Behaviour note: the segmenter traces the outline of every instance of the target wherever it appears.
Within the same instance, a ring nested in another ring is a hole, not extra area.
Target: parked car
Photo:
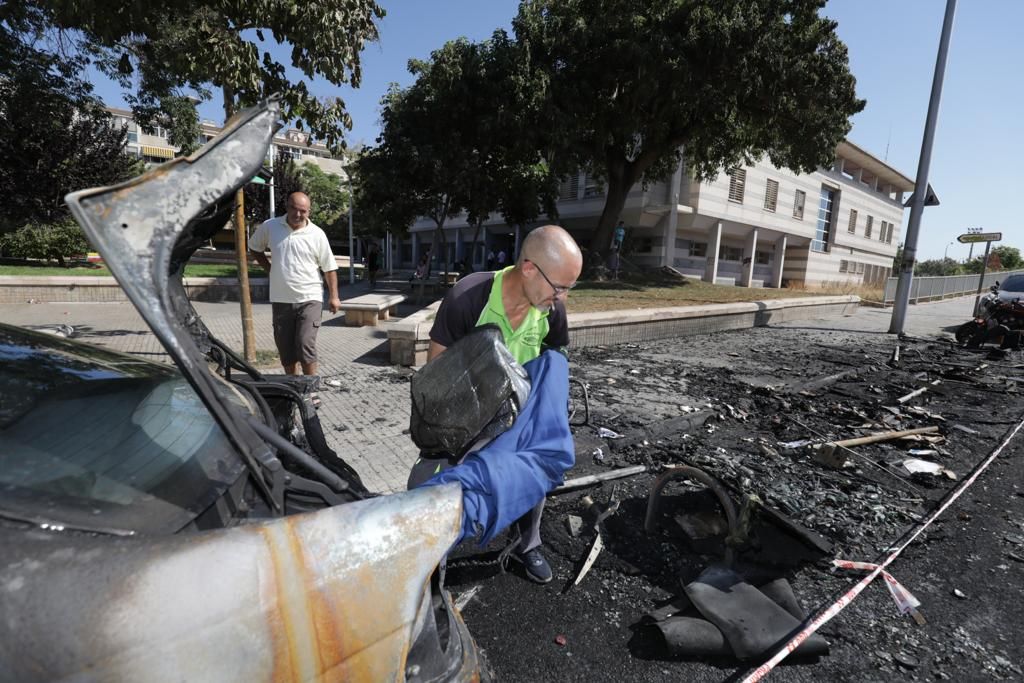
[[[1008,302],[1020,299],[1024,299],[1024,274],[1020,274],[1010,276],[1000,283],[996,283],[997,287],[996,296],[1002,301]]]
[[[187,299],[180,279],[188,257],[228,221],[235,192],[257,172],[279,122],[279,105],[274,100],[237,116],[222,134],[191,158],[174,160],[122,185],[69,194],[70,209],[175,364],[159,364],[55,336],[0,324],[0,614],[0,681],[479,680],[488,672],[443,582],[443,558],[461,530],[462,497],[457,485],[379,497],[367,491],[356,472],[328,447],[311,398],[316,379],[262,374],[211,335]]]

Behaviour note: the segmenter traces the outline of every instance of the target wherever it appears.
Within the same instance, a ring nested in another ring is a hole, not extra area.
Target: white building
[[[899,171],[845,140],[837,146],[834,167],[803,175],[776,168],[765,161],[724,172],[711,182],[696,182],[682,167],[671,177],[643,189],[639,183],[631,189],[620,217],[629,229],[634,252],[627,258],[641,266],[670,265],[684,274],[717,283],[778,287],[788,283],[875,282],[889,276],[902,229],[904,194],[913,190],[913,182]],[[583,172],[563,183],[558,222],[583,243],[587,243],[603,209],[605,197],[601,184]],[[473,258],[474,268],[484,267],[488,251],[516,253],[523,234],[499,220],[486,223]],[[424,218],[415,223],[402,249],[401,263],[412,265],[434,239],[434,223]],[[463,216],[445,225],[450,262],[468,257],[473,235]]]

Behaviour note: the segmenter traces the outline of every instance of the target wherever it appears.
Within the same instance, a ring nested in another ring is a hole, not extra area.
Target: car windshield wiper
[[[0,507],[0,518],[37,525],[44,529],[57,531],[70,530],[125,537],[133,536],[137,533],[133,530],[87,525],[61,521],[57,521],[35,515],[22,513]]]

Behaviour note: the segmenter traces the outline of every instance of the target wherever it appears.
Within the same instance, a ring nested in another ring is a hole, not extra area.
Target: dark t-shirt
[[[481,314],[487,305],[495,275],[493,272],[477,272],[460,279],[445,297],[439,309],[430,333],[430,339],[447,348],[472,331],[476,326]],[[568,346],[569,339],[566,312],[563,302],[557,300],[547,316],[548,332],[541,342],[541,347],[560,348]]]

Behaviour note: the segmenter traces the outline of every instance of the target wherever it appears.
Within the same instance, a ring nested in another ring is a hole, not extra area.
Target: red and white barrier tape
[[[770,659],[741,681],[744,683],[754,683],[762,679],[811,635],[845,608],[880,574],[937,518],[957,500],[962,494],[1001,453],[1010,442],[1024,427],[1023,418],[1002,442],[975,470],[972,475],[965,479],[949,494],[947,499],[935,510],[887,556],[883,562],[874,566],[871,572],[811,621],[787,643],[780,647]]]
[[[912,613],[921,605],[920,601],[903,586],[888,572],[883,569],[881,573],[900,613],[904,615]],[[843,569],[865,571],[872,571],[880,566],[872,563],[835,559],[832,565]]]

